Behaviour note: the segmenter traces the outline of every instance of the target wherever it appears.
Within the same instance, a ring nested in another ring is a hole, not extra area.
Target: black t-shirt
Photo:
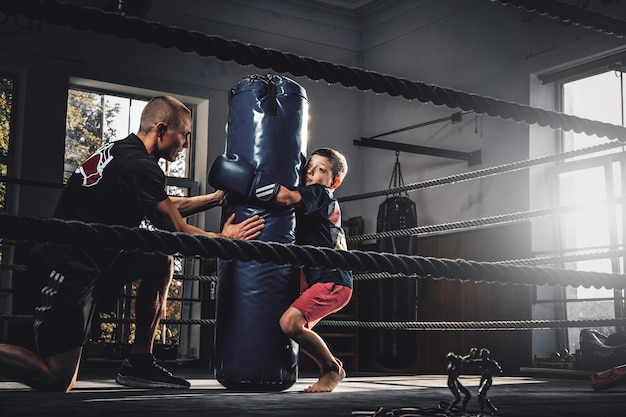
[[[338,202],[334,197],[331,189],[319,184],[312,184],[305,187],[298,187],[297,191],[301,194],[301,201],[296,207],[296,226],[295,230],[296,244],[332,248],[340,250],[347,250],[344,231],[341,225],[341,214]],[[319,282],[331,282],[352,288],[352,272],[337,269],[331,270],[305,268],[305,275],[309,285]]]
[[[68,181],[55,210],[54,216],[66,220],[77,220],[90,223],[97,223],[130,227],[138,227],[144,217],[145,209],[166,199],[165,184],[165,177],[156,160],[148,154],[143,142],[135,135],[131,134],[125,139],[109,143],[101,147],[76,169]]]
[[[154,205],[168,198],[165,189],[165,177],[156,160],[149,155],[142,141],[136,135],[132,134],[125,139],[109,143],[101,147],[76,169],[70,178],[58,202],[54,216],[66,220],[76,220],[88,223],[95,223],[133,227],[139,226],[144,217],[145,209]],[[63,287],[64,294],[90,294],[92,290],[98,299],[106,300],[117,295],[123,282],[104,280],[100,283],[101,272],[111,268],[121,250],[114,248],[101,248],[96,241],[94,245],[67,245],[48,242],[35,245],[31,253],[31,262],[41,267],[53,269],[63,275],[72,277],[72,285]],[[56,302],[61,309],[67,308],[67,295],[59,295]],[[80,298],[69,298],[69,304],[81,302]],[[84,305],[90,308],[94,306]]]

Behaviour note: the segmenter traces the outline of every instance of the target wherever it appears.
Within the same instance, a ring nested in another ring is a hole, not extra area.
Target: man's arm
[[[218,189],[216,192],[208,194],[190,197],[179,197],[171,196],[170,199],[176,208],[180,213],[182,217],[185,217],[204,211],[222,204],[224,192]]]
[[[229,219],[225,222],[221,233],[209,232],[196,227],[185,222],[178,209],[171,199],[168,198],[156,204],[146,214],[149,219],[156,227],[170,231],[204,235],[210,237],[237,238],[238,239],[252,240],[258,237],[264,227],[264,220],[255,215],[239,223],[233,223],[235,219],[235,214],[231,215]]]

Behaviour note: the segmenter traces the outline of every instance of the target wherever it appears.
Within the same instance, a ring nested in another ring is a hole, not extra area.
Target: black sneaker
[[[143,366],[133,366],[127,358],[123,363],[116,377],[116,382],[121,385],[138,388],[167,388],[186,389],[190,387],[190,383],[186,380],[182,378],[176,377],[169,371],[157,363],[154,359],[149,365]]]

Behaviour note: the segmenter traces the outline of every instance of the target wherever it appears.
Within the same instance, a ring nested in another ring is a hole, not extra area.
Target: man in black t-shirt
[[[36,245],[30,255],[28,270],[45,281],[41,302],[35,312],[36,353],[15,345],[0,344],[0,373],[40,390],[68,392],[76,381],[83,346],[90,332],[91,319],[97,308],[113,302],[124,284],[140,280],[135,304],[136,330],[131,356],[124,362],[116,378],[121,385],[149,388],[189,388],[188,381],[174,376],[156,362],[152,354],[153,343],[159,321],[163,315],[169,287],[173,276],[173,257],[163,254],[46,243]],[[192,123],[190,110],[178,100],[168,96],[160,96],[152,99],[143,109],[138,132],[124,139],[106,144],[89,157],[71,176],[58,202],[54,216],[61,219],[133,227],[139,226],[144,217],[159,229],[217,237],[252,239],[258,237],[265,223],[257,215],[235,224],[234,214],[225,223],[221,233],[207,232],[184,222],[184,217],[221,204],[223,191],[192,197],[168,197],[165,191],[165,176],[158,164],[160,157],[173,162],[182,150],[188,147]]]

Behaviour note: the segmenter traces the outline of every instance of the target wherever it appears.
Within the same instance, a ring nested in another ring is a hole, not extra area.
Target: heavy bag
[[[580,347],[580,366],[582,370],[597,371],[603,371],[626,363],[626,333],[622,332],[615,332],[607,336],[593,329],[581,329],[579,337]]]
[[[389,280],[378,280],[377,304],[378,310],[378,321],[415,321],[417,317],[417,280],[408,276]],[[377,360],[384,368],[395,369],[406,368],[413,364],[416,359],[417,345],[416,333],[396,330],[386,331],[380,330],[377,336]],[[377,232],[405,229],[417,226],[416,204],[407,197],[399,196],[393,196],[387,198],[379,207],[377,219]],[[377,248],[379,252],[413,255],[416,251],[416,236],[402,236],[401,237],[383,238],[377,240]]]
[[[279,324],[281,315],[299,294],[299,272],[294,266],[265,263],[220,260],[218,264],[218,276],[215,342],[215,373],[217,381],[228,389],[262,391],[280,391],[288,388],[296,382],[298,374],[298,345],[282,333]],[[301,164],[306,153],[308,104],[305,90],[291,79],[276,75],[261,76],[251,75],[238,82],[231,91],[226,144],[226,153],[235,153],[263,171],[279,179],[282,186],[293,187],[299,185]],[[228,193],[225,198],[222,210],[222,222],[235,212],[237,223],[256,213],[266,220],[259,240],[283,243],[295,243],[295,213],[293,208],[284,208],[271,203],[254,202]]]

